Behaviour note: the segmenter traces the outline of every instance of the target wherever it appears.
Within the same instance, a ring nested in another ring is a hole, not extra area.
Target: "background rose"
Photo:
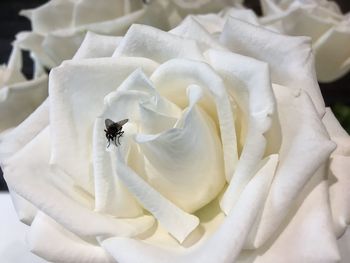
[[[52,0],[45,4],[35,9],[22,11],[22,14],[28,17],[31,21],[33,30],[29,32],[22,32],[17,35],[17,41],[21,48],[31,51],[37,55],[43,65],[50,68],[58,65],[64,60],[71,59],[80,45],[87,31],[108,35],[118,36],[124,34],[132,23],[137,23],[151,25],[166,30],[175,27],[188,13],[196,13],[217,12],[226,5],[232,5],[236,3],[241,3],[241,0],[192,1],[191,0],[190,5],[188,1],[166,1],[152,0],[148,1],[136,0],[106,0],[102,1],[86,0],[81,1],[73,0],[68,1],[62,0]]]
[[[344,230],[349,219],[346,171],[349,140],[329,111],[325,116],[325,110],[314,74],[308,39],[283,36],[229,17],[218,38],[218,30],[212,35],[194,18],[190,18],[169,34],[147,26],[134,25],[121,40],[92,34],[87,37],[74,59],[53,70],[50,76],[50,99],[3,140],[1,149],[11,149],[2,154],[5,176],[11,188],[37,207],[37,213],[25,200],[14,197],[20,217],[31,225],[28,241],[34,252],[50,261],[65,262],[113,262],[112,257],[120,262],[231,262],[235,261],[276,262],[333,262],[339,258],[336,239]],[[130,118],[120,147],[105,151],[104,121],[107,117],[115,120]],[[330,170],[337,180],[328,175],[328,158],[338,140],[343,144],[332,155]],[[93,58],[101,56],[91,50],[109,54],[112,58]],[[22,138],[23,145],[14,145],[15,138]],[[215,188],[208,188],[207,180],[214,180]],[[209,193],[197,199],[202,192]],[[92,47],[104,47],[103,51]],[[337,227],[336,235],[332,223]]]
[[[37,108],[47,96],[47,76],[40,67],[36,69],[33,80],[27,80],[25,76],[21,73],[22,65],[22,54],[18,47],[15,45],[10,56],[8,64],[0,66],[0,134],[6,130],[15,126],[22,122],[25,118]],[[0,139],[1,141],[1,134]]]
[[[168,20],[165,16],[165,9],[158,1],[154,2],[151,9],[141,1],[132,0],[124,1],[120,1],[110,0],[97,2],[88,0],[80,1],[71,1],[53,0],[37,8],[29,10],[22,11],[22,14],[26,16],[31,20],[32,26],[32,31],[18,34],[17,41],[21,47],[36,54],[44,65],[50,68],[59,65],[64,59],[71,59],[78,48],[88,30],[111,35],[120,35],[124,34],[130,25],[136,22],[154,25],[163,28],[169,27]]]
[[[261,20],[261,23],[286,34],[298,36],[304,35],[311,37],[315,56],[317,75],[320,82],[328,82],[333,81],[345,75],[350,70],[350,50],[348,47],[350,44],[350,13],[343,15],[338,6],[335,2],[326,0],[289,0],[285,1],[265,0],[261,0],[264,16]]]

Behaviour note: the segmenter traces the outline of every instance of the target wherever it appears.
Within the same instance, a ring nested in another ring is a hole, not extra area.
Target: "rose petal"
[[[86,0],[75,2],[65,6],[65,3],[59,0],[54,0],[36,9],[21,12],[31,19],[33,26],[33,32],[23,34],[19,37],[17,42],[24,48],[29,50],[39,57],[41,62],[48,67],[53,67],[59,65],[63,60],[70,59],[75,53],[79,47],[87,31],[91,31],[96,33],[116,36],[124,34],[133,23],[149,24],[164,29],[169,29],[169,20],[165,13],[165,6],[157,1],[153,1],[149,5],[145,5],[140,1],[121,1],[109,0],[97,5],[94,1]],[[65,9],[60,13],[54,12],[55,8],[61,8]],[[48,18],[57,22],[56,24],[47,23]],[[90,12],[91,8],[95,11]],[[62,17],[62,13],[64,14],[62,22]],[[117,6],[119,8],[112,8]]]
[[[0,164],[2,164],[5,159],[11,156],[18,151],[25,145],[29,142],[42,130],[49,124],[49,103],[47,98],[39,107],[20,124],[10,132],[0,137]]]
[[[306,185],[295,202],[291,210],[289,210],[289,215],[287,219],[280,229],[275,233],[269,241],[260,248],[255,250],[246,250],[240,257],[239,262],[248,262],[253,261],[257,263],[284,262],[288,263],[303,262],[317,263],[340,262],[339,253],[336,239],[333,228],[329,204],[328,187],[325,177],[327,173],[324,164]]]
[[[106,137],[104,131],[105,126],[104,124],[105,118],[98,118],[95,122],[93,145],[93,156],[95,199],[95,210],[99,212],[109,214],[118,217],[134,217],[143,214],[142,208],[131,194],[125,187],[119,178],[114,168],[113,159],[106,150]]]
[[[310,10],[299,7],[291,10],[278,16],[262,18],[261,22],[263,25],[274,26],[281,29],[283,33],[294,36],[307,36],[311,37],[313,44],[320,37],[329,29],[334,25],[331,21],[318,17],[314,15],[310,14]]]
[[[204,96],[199,104],[213,120],[219,121],[215,124],[219,126],[222,146],[224,154],[225,174],[227,181],[232,176],[237,160],[237,152],[236,137],[234,125],[234,118],[229,98],[222,79],[205,63],[184,59],[174,59],[160,65],[152,75],[151,79],[159,92],[163,96],[169,100],[180,106],[186,105],[186,88],[191,85],[196,85],[203,88],[204,92]]]
[[[74,60],[78,60],[87,58],[110,57],[122,39],[122,37],[118,37],[103,35],[96,34],[89,31],[85,36],[83,41],[78,50],[72,59]]]
[[[245,237],[248,233],[267,195],[269,186],[273,177],[277,162],[279,156],[275,155],[266,159],[256,177],[251,180],[243,192],[238,203],[226,218],[217,231],[205,242],[193,249],[180,249],[166,248],[148,244],[139,240],[115,237],[103,241],[102,245],[119,263],[130,262],[137,262],[141,261],[146,263],[175,262],[190,263],[234,262],[240,251],[243,245]],[[139,253],[130,253],[135,250]],[[217,244],[226,244],[220,246]]]
[[[195,258],[197,262],[213,262],[217,261],[224,262],[235,262],[244,244],[244,242],[254,223],[268,194],[270,185],[273,179],[278,161],[278,155],[270,155],[261,162],[255,177],[247,184],[238,201],[219,228],[209,240],[201,247],[191,255],[188,256],[188,259]],[[215,250],[213,254],[209,255],[208,251],[217,244],[224,242],[227,246],[221,246]]]
[[[92,139],[93,121],[103,111],[103,100],[104,96],[115,89],[131,72],[140,67],[148,74],[154,70],[155,65],[152,61],[141,58],[122,58],[116,59],[104,58],[65,62],[63,65],[52,70],[50,76],[50,117],[52,132],[52,151],[51,162],[71,176],[77,183],[80,187],[93,194],[93,180],[88,160],[91,160],[91,147],[89,146]],[[79,94],[84,93],[83,97]]]
[[[44,75],[39,78],[28,81],[16,83],[5,87],[0,90],[0,132],[6,129],[17,125],[21,122],[36,109],[47,96],[47,77],[48,76]]]
[[[151,134],[154,133],[159,133],[172,127],[173,127],[177,120],[177,118],[167,114],[155,110],[153,105],[148,103],[142,103],[144,104],[140,104],[140,118],[142,125],[140,132]]]
[[[157,191],[148,184],[137,174],[129,167],[126,164],[121,152],[118,147],[116,155],[116,165],[117,173],[120,179],[128,189],[144,207],[146,209],[151,212],[154,217],[156,217],[160,224],[180,242],[180,243],[198,226],[199,222],[198,218],[185,212],[164,197]]]
[[[43,43],[45,38],[43,36],[33,32],[27,32],[23,31],[25,32],[19,32],[16,36],[15,44],[17,45],[24,50],[27,50],[33,53],[39,59],[42,64],[50,68],[56,66],[55,62],[56,63],[54,58],[52,58],[48,55],[43,47]]]
[[[255,25],[259,25],[258,17],[257,16],[252,9],[248,9],[240,7],[241,8],[231,8],[222,11],[221,16],[225,17],[227,19],[228,17],[232,17],[240,20],[245,21],[251,24]]]
[[[266,64],[256,60],[236,54],[218,51],[210,50],[206,55],[211,64],[215,69],[227,82],[228,92],[237,102],[246,118],[248,130],[244,137],[246,141],[228,188],[223,197],[221,203],[221,207],[227,215],[238,198],[241,192],[254,175],[255,171],[265,152],[267,144],[265,134],[270,128],[275,109],[275,105],[269,77],[269,71]],[[276,151],[278,147],[279,136],[275,136],[275,140],[276,146],[270,146]]]
[[[144,5],[144,9],[136,10],[134,12],[126,14],[123,16],[114,19],[92,24],[85,25],[86,29],[94,32],[102,34],[115,35],[124,35],[131,25],[136,23],[148,25],[165,30],[168,30],[171,26],[171,20],[167,15],[172,11],[166,8],[161,1],[151,1],[151,3],[147,5]],[[135,4],[135,1],[132,2]]]
[[[191,1],[183,0],[173,0],[175,1],[171,1],[176,5],[178,10],[183,17],[189,13],[191,14],[201,13],[205,13],[203,14],[217,12],[223,9],[228,6],[233,6],[231,5],[238,4],[236,5],[242,4],[243,1],[239,0],[195,0]]]
[[[27,239],[31,252],[51,262],[61,262],[70,263],[89,262],[110,263],[115,262],[107,252],[97,244],[93,244],[84,240],[67,230],[52,219],[40,211],[36,216],[34,221],[31,226]]]
[[[34,204],[32,204],[22,197],[15,192],[10,189],[9,190],[12,202],[14,206],[19,220],[25,224],[30,225],[35,217],[37,213],[37,208],[32,205]]]
[[[37,135],[34,139],[18,152],[4,163],[3,172],[6,180],[10,188],[23,197],[32,203],[39,209],[54,219],[68,230],[80,236],[111,236],[115,235],[128,236],[135,236],[149,229],[154,223],[153,217],[145,216],[133,219],[118,219],[91,211],[93,204],[89,195],[78,188],[70,181],[68,176],[63,173],[58,173],[49,166],[50,137],[48,128]]]
[[[350,69],[350,54],[348,49],[342,47],[350,42],[350,32],[346,16],[342,15],[341,11],[335,2],[329,1],[295,1],[279,2],[267,0],[262,0],[263,3],[270,7],[271,15],[264,17],[260,20],[262,24],[267,25],[268,27],[290,35],[303,35],[311,37],[315,56],[315,62],[318,80],[322,82],[329,82],[341,77]]]
[[[20,82],[22,82],[26,80],[21,71],[22,69],[22,55],[21,51],[17,45],[15,44],[12,49],[8,62],[7,66],[4,66],[0,65],[0,91],[3,86],[8,85],[14,84]]]
[[[84,0],[76,3],[74,11],[74,26],[82,25],[114,19],[114,18],[122,16],[139,9],[142,8],[142,1],[125,1],[105,0],[98,4],[93,0]]]
[[[174,127],[161,133],[148,135],[144,134],[137,134],[135,140],[138,144],[140,149],[140,154],[144,156],[144,166],[142,172],[142,177],[146,179],[150,185],[157,189],[160,193],[182,209],[190,213],[195,211],[204,206],[214,199],[220,193],[225,183],[224,168],[221,143],[215,126],[210,118],[197,104],[201,98],[203,91],[199,86],[192,85],[188,87],[189,107],[185,109],[183,115],[177,122]],[[196,192],[195,197],[192,192]]]
[[[350,248],[349,250],[350,244],[350,237],[349,226],[343,236],[339,239],[338,240],[338,245],[341,257],[341,259],[340,263],[346,263],[346,262],[350,257]]]
[[[204,27],[206,31],[210,34],[215,34],[222,31],[222,30],[224,26],[225,20],[224,18],[217,14],[213,14],[209,13],[209,14],[198,15],[194,16],[189,15],[188,17],[194,17],[195,20]],[[179,26],[181,27],[182,26],[182,22]],[[185,21],[187,18],[184,20]]]
[[[123,40],[115,51],[112,57],[145,57],[153,60],[159,63],[161,63],[173,58],[185,58],[197,60],[203,60],[202,55],[195,41],[189,40],[145,25],[132,25],[124,37]]]
[[[93,158],[95,186],[95,199],[97,211],[103,212],[123,217],[128,216],[132,217],[142,212],[139,206],[126,188],[122,185],[114,168],[113,159],[106,151],[105,121],[107,118],[117,121],[125,119],[129,119],[129,123],[133,123],[142,132],[147,131],[164,130],[172,127],[176,120],[175,117],[180,116],[181,110],[159,95],[146,75],[139,69],[129,75],[127,79],[118,87],[117,91],[107,95],[104,100],[105,104],[105,108],[101,116],[95,120],[93,151]],[[133,163],[137,162],[137,156],[128,157]],[[152,115],[152,119],[147,118],[146,114]]]
[[[0,220],[0,229],[1,233],[0,246],[0,256],[2,262],[10,263],[20,263],[24,262],[37,263],[47,263],[47,261],[41,259],[30,252],[25,244],[25,234],[28,229],[28,227],[17,220],[17,216],[13,208],[11,201],[10,195],[5,192],[0,192],[0,206],[2,213]]]
[[[146,75],[142,70],[138,69],[136,71],[129,75],[127,79],[118,87],[117,91],[109,94],[105,97],[105,109],[103,115],[100,117],[112,119],[116,121],[124,119],[128,119],[137,125],[140,132],[153,133],[157,130],[163,131],[164,130],[173,127],[176,121],[181,115],[181,109],[175,104],[160,95]]]
[[[278,7],[273,0],[262,0],[260,1],[262,9],[264,15],[273,14],[280,12],[282,12],[281,8]]]
[[[41,47],[46,56],[47,56],[54,62],[54,66],[60,65],[62,61],[66,60],[70,60],[75,54],[84,38],[85,32],[80,32],[73,34],[69,32],[65,32],[61,34],[50,34],[45,36],[41,44]]]
[[[194,40],[198,43],[200,48],[201,48],[202,52],[209,48],[213,48],[219,50],[226,50],[226,48],[221,45],[208,31],[206,27],[204,27],[197,21],[197,17],[195,16],[187,16],[181,24],[175,28],[168,32],[179,36],[186,37],[184,38]]]
[[[225,22],[229,17],[231,17],[248,22],[255,25],[259,24],[258,18],[252,10],[244,8],[240,6],[229,8],[227,7],[217,14],[209,14],[199,15],[193,16],[193,20],[194,19],[206,29],[208,33],[215,35],[223,30]],[[192,16],[187,16],[190,17]]]
[[[270,190],[269,195],[264,207],[264,211],[259,226],[255,241],[256,248],[266,241],[276,230],[286,217],[290,208],[295,202],[301,191],[319,167],[326,162],[330,154],[335,148],[335,144],[330,140],[327,132],[321,121],[311,100],[305,92],[296,93],[282,86],[274,85],[274,90],[277,101],[277,105],[282,134],[282,144],[279,152],[280,156],[280,163]]]
[[[131,24],[142,21],[142,17],[146,14],[144,10],[141,10],[125,16],[111,20],[89,24],[84,25],[70,29],[60,30],[52,33],[45,36],[42,43],[42,47],[45,52],[55,63],[55,65],[59,65],[63,60],[67,60],[73,57],[80,45],[84,38],[86,31],[90,31],[102,34],[109,35],[123,35],[127,30]],[[151,20],[149,23],[152,24]]]
[[[348,138],[349,136],[346,130],[342,127],[337,119],[334,115],[331,109],[327,107],[326,109],[326,113],[323,117],[323,122],[332,140],[337,143],[337,147],[333,154],[344,155],[348,155],[350,152],[348,142]]]
[[[329,108],[328,108],[324,117],[323,121],[332,140],[337,143],[338,147],[332,154],[330,160],[329,188],[330,194],[330,201],[335,229],[338,238],[345,232],[347,225],[350,225],[350,208],[349,210],[350,196],[349,190],[350,184],[349,172],[350,166],[350,137],[341,126]]]
[[[75,3],[71,1],[61,0],[54,0],[47,3],[34,9],[27,10],[21,11],[21,15],[28,17],[31,21],[33,30],[41,34],[46,34],[58,29],[70,27],[72,25],[73,13]]]
[[[330,30],[320,38],[318,40],[314,45],[315,59],[316,65],[317,75],[320,81],[329,82],[333,81],[345,75],[349,71],[350,67],[350,48],[344,48],[344,44],[345,45],[350,43],[350,30],[345,31],[340,29],[335,28]]]
[[[322,1],[317,0],[299,1],[289,0],[281,2],[277,0],[261,0],[262,7],[264,15],[265,14],[273,14],[282,12],[288,10],[286,9],[304,5],[307,7],[317,7],[320,9],[328,10],[327,9],[335,14],[341,14],[341,11],[339,7],[336,2],[325,0],[320,0]]]
[[[302,37],[292,37],[278,34],[264,28],[252,25],[229,17],[220,38],[221,42],[235,52],[267,62],[271,71],[271,81],[275,83],[295,89],[301,88],[309,94],[320,116],[324,115],[325,109],[324,102],[319,88],[314,70],[314,62],[309,39]]]

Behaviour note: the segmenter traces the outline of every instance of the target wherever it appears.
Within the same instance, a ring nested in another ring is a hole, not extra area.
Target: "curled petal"
[[[43,45],[45,38],[41,35],[37,33],[24,31],[17,34],[16,37],[15,43],[24,50],[27,50],[32,52],[35,56],[41,63],[42,64],[51,68],[52,67],[56,66],[56,59],[51,57],[50,56],[50,55],[46,53],[45,48],[44,50]]]
[[[125,56],[132,57],[144,57],[149,58],[159,63],[161,63],[173,58],[185,58],[199,60],[203,60],[202,54],[195,41],[180,37],[145,25],[132,25],[124,37],[123,40],[118,47],[112,57],[121,57]]]
[[[109,94],[104,98],[105,108],[101,117],[108,118],[114,120],[130,119],[130,122],[136,123],[140,132],[153,132],[164,127],[164,129],[172,127],[175,123],[176,119],[180,117],[181,113],[181,109],[175,104],[161,96],[147,76],[140,68],[131,73],[128,77],[118,88],[116,91]]]
[[[62,173],[59,174],[49,166],[49,159],[50,143],[49,130],[47,129],[40,133],[29,143],[4,163],[3,169],[5,178],[11,189],[29,201],[40,210],[55,220],[68,230],[80,236],[111,236],[115,235],[128,236],[135,236],[147,230],[153,225],[154,221],[152,217],[146,216],[130,219],[118,219],[102,214],[91,211],[92,206],[91,197],[77,188],[73,183],[69,181],[69,177]]]
[[[273,177],[278,158],[275,154],[266,159],[260,170],[254,178],[250,181],[240,197],[240,199],[235,207],[225,219],[213,235],[196,247],[185,249],[176,249],[163,247],[149,244],[143,241],[116,237],[104,240],[101,245],[120,263],[137,262],[141,260],[146,263],[159,263],[164,262],[175,263],[179,262],[184,263],[203,263],[220,262],[227,263],[234,262],[241,250],[246,236],[249,232],[254,221],[267,195],[269,186]],[[136,249],[139,253],[130,253]],[[225,244],[219,246],[217,244]]]
[[[149,75],[154,69],[156,65],[150,60],[139,58],[122,58],[118,59],[108,58],[101,58],[67,62],[51,71],[50,78],[50,117],[52,132],[52,150],[51,163],[54,164],[72,177],[80,187],[91,193],[93,192],[93,180],[88,161],[91,157],[91,151],[90,142],[92,139],[93,124],[95,117],[101,114],[103,110],[103,98],[121,84],[128,75],[140,67]]]
[[[256,246],[258,247],[266,241],[283,221],[286,217],[290,209],[306,184],[320,167],[320,166],[326,162],[330,154],[335,148],[335,144],[330,140],[327,132],[321,121],[311,100],[305,92],[295,93],[284,87],[275,85],[274,90],[276,96],[279,119],[281,124],[282,140],[281,148],[279,152],[280,156],[280,162],[266,202],[256,237]]]
[[[114,19],[121,16],[126,15],[129,13],[142,8],[142,1],[125,1],[105,0],[98,4],[93,0],[84,0],[76,3],[75,6],[73,15],[74,21],[74,26],[78,26],[83,25],[110,20]]]
[[[30,228],[30,230],[27,236],[27,241],[31,251],[32,252],[47,260],[54,262],[77,263],[93,262],[110,263],[115,262],[106,251],[97,244],[94,244],[84,240],[67,230],[52,219],[40,211],[36,216]],[[93,239],[92,242],[96,242]]]
[[[109,36],[96,34],[90,31],[86,34],[82,43],[73,58],[74,60],[78,60],[87,58],[110,57],[118,45],[122,38],[122,37]]]
[[[322,82],[331,82],[345,75],[350,69],[350,52],[348,48],[342,48],[350,44],[350,35],[349,24],[347,15],[343,15],[339,7],[336,2],[324,0],[320,1],[311,0],[307,1],[294,1],[290,0],[286,1],[266,0],[261,0],[265,15],[260,21],[263,25],[267,26],[273,30],[283,33],[296,36],[307,36],[311,38],[315,55],[315,61],[317,76],[318,80]]]
[[[220,13],[216,14],[206,14],[193,16],[193,20],[194,19],[201,25],[211,34],[215,35],[223,30],[226,20],[231,17],[247,22],[254,25],[258,25],[259,23],[258,19],[255,13],[251,9],[247,9],[242,7],[234,7],[232,8],[227,8],[223,9]],[[185,21],[188,20],[190,16],[189,15],[179,27],[182,27],[184,23],[188,23]]]
[[[209,50],[206,54],[211,64],[220,75],[226,80],[229,94],[232,96],[240,107],[245,118],[248,126],[248,130],[244,139],[245,140],[242,152],[227,190],[223,196],[221,203],[221,207],[226,214],[230,211],[242,190],[252,177],[253,177],[259,163],[261,161],[266,150],[266,133],[270,128],[275,109],[275,103],[269,77],[269,71],[266,64],[254,59],[231,53]],[[273,152],[278,150],[279,146],[278,141],[281,139],[278,133],[274,139],[277,146],[271,146],[269,150]]]
[[[73,15],[74,5],[75,5],[73,1],[58,0],[54,0],[47,3],[35,9],[27,10],[22,11],[21,14],[29,18],[32,23],[32,27],[34,31],[40,34],[45,34],[50,32],[56,30],[64,28],[71,26]]]
[[[207,28],[202,26],[203,21],[197,22],[198,18],[195,16],[188,16],[179,26],[169,31],[171,33],[180,36],[195,40],[199,45],[203,52],[204,51],[209,48],[207,47],[214,48],[220,50],[225,50],[226,48],[224,47],[209,33]]]
[[[64,32],[65,33],[54,35],[55,34],[50,34],[44,37],[40,47],[36,47],[34,49],[43,50],[42,56],[48,56],[53,63],[53,66],[49,65],[46,66],[52,67],[60,65],[64,60],[69,60],[73,57],[84,38],[84,33],[80,32],[76,33]],[[32,52],[35,54],[35,51]]]
[[[9,190],[10,196],[16,211],[19,220],[25,224],[30,225],[34,219],[37,213],[37,208],[32,204],[28,201],[10,189]]]
[[[324,102],[318,85],[314,68],[314,60],[311,49],[310,40],[304,37],[292,37],[278,34],[264,28],[252,25],[236,19],[230,18],[227,21],[220,38],[221,43],[227,46],[231,50],[240,54],[255,58],[268,63],[271,74],[271,81],[275,83],[295,89],[303,89],[309,94],[320,116],[324,115],[325,110]]]
[[[38,107],[47,96],[47,77],[48,76],[44,75],[38,78],[28,81],[24,81],[6,86],[0,89],[0,132],[6,129],[17,125],[23,121],[27,117]]]
[[[341,261],[338,249],[337,242],[332,223],[332,218],[329,203],[328,186],[325,178],[327,170],[324,164],[313,176],[313,178],[307,183],[297,199],[295,199],[295,204],[289,211],[289,215],[286,219],[286,221],[278,231],[272,236],[268,242],[261,247],[254,250],[245,250],[240,256],[238,262],[250,260],[254,259],[254,262],[259,263],[282,262],[290,263],[301,262],[320,263],[337,262],[346,262],[346,257]]]
[[[186,90],[191,85],[196,85],[203,88],[204,94],[199,104],[208,114],[214,120],[218,120],[217,124],[220,130],[221,140],[224,154],[225,174],[227,181],[232,176],[237,160],[237,150],[233,111],[231,107],[230,100],[221,77],[213,71],[213,69],[205,63],[183,59],[173,59],[159,66],[156,71],[152,74],[151,79],[159,92],[163,96],[169,100],[182,107],[186,104]]]
[[[4,87],[3,86],[25,81],[25,77],[23,75],[21,71],[22,69],[22,58],[21,51],[17,45],[15,44],[11,52],[10,57],[6,66],[2,65],[0,67],[0,89]]]
[[[197,86],[188,87],[189,107],[185,110],[183,115],[177,122],[174,127],[158,134],[137,134],[135,139],[139,146],[140,152],[144,157],[143,177],[146,177],[148,182],[163,195],[181,208],[188,212],[193,212],[204,206],[214,199],[221,191],[225,183],[222,149],[220,141],[215,126],[210,118],[201,108],[196,105],[201,98],[202,94],[201,88]],[[196,192],[195,197],[192,192]]]
[[[45,128],[46,128],[49,123],[49,103],[47,98],[33,113],[20,124],[10,132],[5,134],[0,137],[0,164],[7,158],[11,156],[21,149],[22,147],[28,143]]]
[[[330,30],[321,37],[317,41],[314,45],[317,75],[320,81],[326,82],[330,82],[335,80],[345,75],[350,69],[350,50],[347,48],[343,48],[346,43],[350,44],[350,30],[347,31],[335,28]]]
[[[199,222],[198,218],[185,212],[164,197],[157,191],[148,184],[137,174],[129,167],[125,163],[124,159],[120,150],[118,148],[116,156],[116,165],[117,173],[120,179],[128,189],[142,205],[146,209],[152,213],[152,214],[167,231],[173,235],[180,243],[198,226]]]
[[[134,217],[142,215],[143,213],[141,206],[137,203],[135,199],[125,187],[118,177],[118,176],[114,168],[115,166],[113,162],[114,160],[106,150],[106,139],[104,131],[105,126],[104,122],[105,118],[98,118],[95,122],[93,141],[93,156],[94,178],[95,200],[95,210],[99,212],[109,214],[118,217]]]
[[[349,170],[350,158],[350,140],[349,136],[343,128],[342,128],[329,108],[328,108],[324,117],[323,121],[332,140],[337,143],[337,148],[332,154],[330,160],[330,171],[328,181],[329,181],[330,201],[335,229],[337,236],[341,236],[346,231],[347,227],[350,223],[350,208],[349,210],[350,195],[348,190],[350,186]]]

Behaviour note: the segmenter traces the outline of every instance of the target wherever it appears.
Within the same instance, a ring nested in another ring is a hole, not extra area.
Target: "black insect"
[[[106,129],[104,129],[105,133],[106,133],[106,137],[108,141],[108,144],[107,149],[110,145],[111,140],[116,146],[120,145],[119,138],[123,135],[124,131],[122,131],[122,126],[128,122],[128,119],[125,119],[118,122],[115,122],[109,119],[106,119],[105,122]]]

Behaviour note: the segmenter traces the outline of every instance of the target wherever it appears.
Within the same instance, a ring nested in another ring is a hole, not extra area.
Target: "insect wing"
[[[105,125],[107,129],[114,124],[115,124],[112,120],[108,119],[105,119]]]
[[[117,123],[120,127],[127,123],[128,121],[128,119],[124,119],[118,122]],[[106,121],[107,121],[107,120],[106,119]]]

